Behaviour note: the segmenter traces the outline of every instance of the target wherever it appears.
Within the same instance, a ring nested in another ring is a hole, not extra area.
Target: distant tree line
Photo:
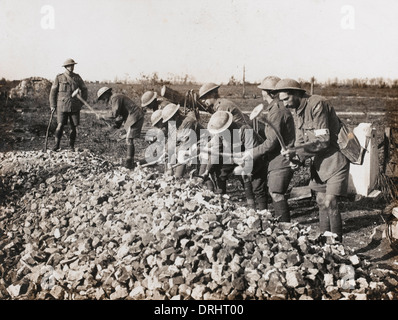
[[[325,81],[321,82],[313,77],[308,80],[300,78],[296,79],[304,86],[310,86],[312,82],[314,86],[338,88],[340,87],[361,88],[398,88],[398,79],[387,79],[382,77],[370,78],[355,78],[349,79],[329,78]],[[157,72],[154,72],[150,74],[141,73],[136,79],[132,79],[129,74],[126,73],[124,77],[115,77],[113,81],[109,80],[105,81],[85,81],[91,83],[100,83],[102,82],[120,84],[131,84],[138,83],[146,87],[161,85],[196,85],[200,84],[195,81],[195,78],[187,74],[179,75],[168,73],[166,77],[161,78]],[[229,86],[243,86],[243,81],[232,75],[225,84]],[[16,85],[20,81],[16,80],[9,81],[3,77],[0,80],[0,89]],[[257,85],[261,81],[253,82],[245,81],[245,85]]]
[[[339,78],[329,79],[322,85],[333,87],[341,87],[364,88],[372,87],[383,88],[398,88],[398,79],[386,79],[382,77],[375,78],[357,78],[340,80]]]

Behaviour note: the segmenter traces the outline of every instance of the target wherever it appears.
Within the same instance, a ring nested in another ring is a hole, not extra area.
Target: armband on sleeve
[[[329,135],[329,129],[318,129],[314,130],[314,135],[316,136]]]

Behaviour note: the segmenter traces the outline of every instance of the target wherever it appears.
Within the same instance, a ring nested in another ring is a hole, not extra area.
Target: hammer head
[[[250,115],[250,120],[252,120],[256,118],[260,115],[264,108],[264,105],[263,104],[259,104],[259,105],[255,107],[252,111]]]
[[[74,97],[78,95],[79,93],[79,89],[77,89],[72,93],[72,97]]]

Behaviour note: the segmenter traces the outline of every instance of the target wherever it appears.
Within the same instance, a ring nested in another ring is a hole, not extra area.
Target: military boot
[[[128,169],[132,169],[135,167],[134,160],[135,149],[133,144],[129,144],[128,146],[127,144],[127,154],[125,162],[125,167]]]
[[[246,199],[248,209],[249,208],[256,209],[253,190],[252,188],[252,184],[250,180],[244,180],[244,188]]]
[[[70,150],[73,152],[75,152],[75,140],[70,140]]]
[[[71,131],[70,136],[69,142],[70,148],[70,149],[73,153],[75,150],[75,145],[76,137],[77,133],[75,128],[74,130]]]
[[[218,187],[214,192],[214,193],[219,194],[226,194],[226,185],[227,181],[225,180],[217,179],[218,181],[217,180]]]
[[[268,209],[268,203],[267,199],[264,200],[262,199],[256,203],[258,204],[256,205],[257,209],[258,210],[262,211],[263,210]]]
[[[56,131],[55,132],[55,145],[52,150],[55,151],[59,151],[60,149],[60,145],[63,129],[63,127],[57,127]]]
[[[56,138],[55,139],[55,145],[52,150],[55,151],[59,151],[60,149],[60,139]]]
[[[288,204],[286,200],[281,200],[283,201],[274,202],[273,204],[275,212],[275,217],[278,218],[279,216],[280,220],[278,221],[283,222],[290,222],[291,220],[290,216],[290,212]]]

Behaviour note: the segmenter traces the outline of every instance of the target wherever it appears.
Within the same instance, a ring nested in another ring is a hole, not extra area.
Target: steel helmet
[[[222,132],[226,130],[231,124],[233,120],[233,116],[231,112],[227,111],[216,111],[211,117],[208,123],[208,124],[207,128],[210,133],[214,135]]]
[[[219,88],[221,86],[214,83],[207,83],[203,85],[202,85],[200,89],[199,90],[199,99],[201,99],[208,93]]]
[[[63,64],[62,66],[65,67],[71,65],[73,65],[78,64],[72,59],[67,59]]]
[[[273,90],[275,89],[275,85],[281,80],[279,77],[273,76],[269,76],[265,78],[264,78],[260,85],[257,87],[263,90]]]
[[[157,97],[157,93],[153,91],[146,91],[141,97],[141,106],[144,107],[150,105]]]
[[[180,107],[180,105],[172,104],[174,103],[169,103],[169,104],[165,106],[162,110],[162,113],[163,123],[165,123],[169,120],[176,114]]]
[[[151,116],[151,122],[152,126],[155,126],[161,119],[162,121],[162,110],[156,110],[156,112],[155,110]]]
[[[275,93],[282,91],[293,90],[301,91],[305,92],[305,90],[301,88],[300,84],[295,80],[291,79],[281,79],[276,85],[273,91]]]
[[[112,89],[108,87],[103,87],[99,89],[97,93],[97,100],[100,100],[103,94],[108,91]]]

